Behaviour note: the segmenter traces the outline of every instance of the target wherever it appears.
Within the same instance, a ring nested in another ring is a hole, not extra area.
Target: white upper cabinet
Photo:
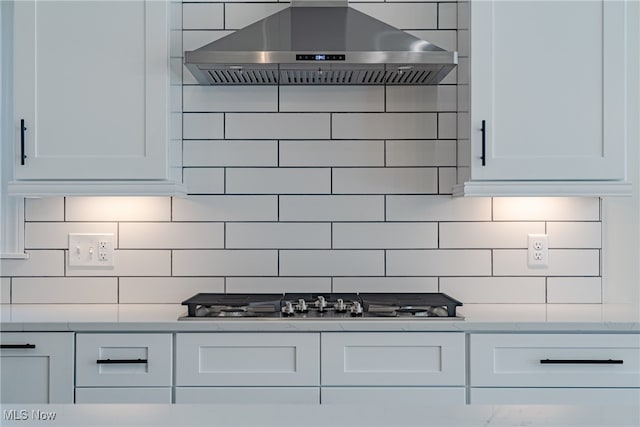
[[[625,156],[628,96],[627,41],[627,4],[622,1],[477,1],[461,4],[461,54],[460,89],[459,105],[460,183],[469,181],[455,189],[457,194],[474,195],[600,195],[630,193],[630,186],[626,181],[626,160]]]
[[[14,194],[32,195],[47,186],[52,194],[79,194],[74,190],[80,182],[88,191],[103,194],[173,192],[169,155],[169,37],[168,2],[159,1],[19,1],[14,4],[14,52],[13,86],[16,164],[10,190]],[[141,180],[133,187],[118,186],[118,181],[133,184],[132,180]]]

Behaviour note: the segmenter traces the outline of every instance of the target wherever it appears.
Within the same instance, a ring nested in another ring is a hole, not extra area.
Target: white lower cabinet
[[[171,403],[171,397],[173,356],[173,336],[169,333],[116,333],[112,334],[90,333],[78,333],[76,337],[76,403]]]
[[[640,393],[640,334],[470,334],[470,403],[500,404],[519,403],[535,404],[556,403],[622,403],[637,400]]]
[[[320,369],[320,333],[178,333],[176,337],[176,403],[183,403],[319,403]]]
[[[24,333],[20,332],[0,333],[0,402],[5,404],[52,403],[58,404],[73,403],[73,364],[74,344],[73,333],[41,332]]]
[[[412,402],[442,404],[465,403],[465,333],[383,332],[364,333],[322,333],[322,403],[338,403]]]

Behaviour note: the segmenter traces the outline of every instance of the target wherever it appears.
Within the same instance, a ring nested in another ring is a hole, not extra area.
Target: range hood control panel
[[[323,54],[296,54],[296,60],[299,61],[345,61],[347,55],[343,54]]]

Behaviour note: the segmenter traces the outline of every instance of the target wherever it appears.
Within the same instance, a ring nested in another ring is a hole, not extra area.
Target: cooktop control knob
[[[291,302],[287,301],[281,310],[283,315],[287,316],[291,316],[295,314],[295,311],[293,307]]]
[[[299,312],[305,313],[309,311],[308,310],[307,304],[305,300],[301,298],[302,299],[298,299],[298,303],[296,305],[296,310]]]
[[[321,296],[318,296],[316,301],[315,303],[316,309],[317,307],[319,311],[324,311],[327,306],[327,301],[326,303],[325,297],[320,295]]]
[[[435,307],[430,311],[434,314],[433,315],[440,317],[447,317],[448,315],[448,311],[443,307]]]
[[[334,306],[335,311],[343,313],[347,311],[347,307],[345,303],[344,304],[344,300],[339,298],[336,302]]]
[[[353,301],[350,312],[352,316],[362,316],[363,314],[363,309],[361,303],[357,301]]]

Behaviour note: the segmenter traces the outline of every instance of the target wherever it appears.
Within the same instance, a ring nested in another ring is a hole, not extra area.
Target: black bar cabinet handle
[[[539,361],[542,364],[623,364],[623,360],[603,359],[580,359],[576,360],[570,359],[544,359]]]
[[[33,344],[27,344],[2,344],[0,345],[0,349],[35,349],[37,345]]]
[[[26,154],[25,153],[25,132],[27,129],[25,126],[25,120],[21,119],[20,123],[21,143],[21,165],[25,165]]]
[[[99,359],[95,362],[98,364],[144,364],[148,363],[148,359]]]
[[[482,120],[482,125],[481,129],[482,135],[482,154],[481,156],[482,166],[486,166],[486,120]]]

